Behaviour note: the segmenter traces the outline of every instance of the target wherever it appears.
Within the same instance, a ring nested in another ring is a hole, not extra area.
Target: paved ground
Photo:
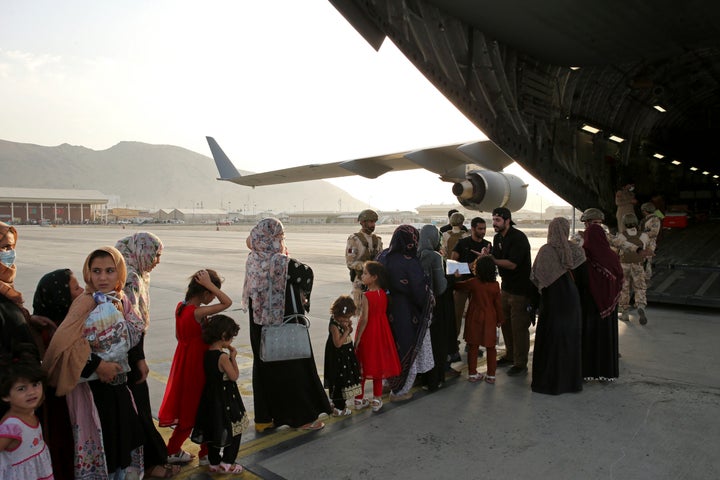
[[[630,323],[620,325],[621,379],[613,384],[588,383],[582,393],[557,396],[536,395],[529,390],[530,377],[509,378],[500,370],[496,386],[468,383],[464,375],[433,394],[418,390],[411,401],[386,405],[379,414],[363,411],[342,419],[329,419],[323,431],[307,433],[286,429],[267,434],[255,434],[252,430],[244,435],[239,459],[249,470],[239,478],[288,479],[322,478],[343,479],[412,478],[601,479],[720,479],[720,461],[716,452],[720,437],[720,381],[717,373],[720,357],[716,343],[720,335],[720,311],[650,305],[648,309],[649,324],[642,328],[633,316]],[[175,345],[172,310],[182,297],[189,275],[202,266],[216,268],[226,279],[226,290],[238,305],[244,269],[246,228],[216,231],[215,227],[154,229],[167,246],[160,265],[152,275],[152,325],[146,342],[152,373],[150,384],[154,410],[159,407]],[[44,272],[67,266],[78,272],[86,255],[96,246],[110,244],[134,230],[114,228],[61,228],[19,227],[17,284],[30,305],[35,283]],[[312,338],[320,372],[329,305],[337,295],[346,293],[349,285],[341,254],[347,234],[345,230],[289,230],[287,237],[291,254],[312,266],[317,274],[312,307]],[[251,361],[245,314],[236,310],[230,313],[244,326],[235,343],[242,357],[240,387],[247,407],[253,410],[249,372]],[[179,478],[211,478],[196,463],[185,467]],[[530,238],[535,249],[544,242]],[[380,231],[388,242],[390,234]]]

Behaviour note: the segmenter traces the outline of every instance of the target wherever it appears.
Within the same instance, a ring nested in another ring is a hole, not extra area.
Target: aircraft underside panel
[[[613,43],[603,40],[613,32],[591,31],[577,41],[586,45],[602,41],[603,52],[580,58],[588,63],[577,70],[568,65],[558,65],[536,55],[547,44],[547,58],[562,58],[559,48],[541,35],[523,34],[521,24],[543,24],[543,19],[553,18],[551,33],[560,36],[579,35],[578,27],[557,18],[574,17],[588,25],[599,25],[598,15],[607,15],[606,6],[557,2],[520,9],[507,25],[473,26],[466,19],[482,25],[484,17],[506,8],[492,2],[409,0],[331,0],[352,25],[374,26],[372,38],[365,36],[376,48],[379,31],[386,35],[406,56],[459,109],[494,142],[524,168],[576,208],[600,207],[610,219],[615,209],[614,194],[619,182],[632,177],[639,192],[661,192],[670,200],[682,185],[705,183],[712,179],[672,165],[670,155],[662,162],[652,156],[660,146],[677,156],[701,151],[702,143],[720,134],[714,118],[720,106],[718,79],[714,72],[720,70],[720,42],[716,38],[712,48],[688,48],[689,39],[670,39],[661,31],[656,38],[639,28],[626,28],[615,44],[627,45],[626,51],[611,50]],[[659,99],[672,96],[679,113],[663,115],[652,107]],[[682,112],[693,111],[699,119],[705,118],[709,125],[683,125]],[[713,35],[711,20],[720,8],[702,6],[713,14],[707,16],[707,35]],[[505,36],[524,43],[525,51],[493,36],[500,36]],[[703,13],[691,10],[683,12],[701,25]],[[580,130],[584,123],[600,126],[598,134]],[[660,10],[663,21],[673,17],[671,5]],[[643,55],[641,48],[650,49],[653,57]],[[683,85],[687,78],[692,70],[692,84]],[[697,128],[699,132],[691,139],[686,135]],[[657,46],[671,41],[673,49]],[[613,134],[623,139],[620,143],[610,139]],[[697,161],[710,161],[704,156],[695,155]],[[569,44],[564,48],[573,53]]]

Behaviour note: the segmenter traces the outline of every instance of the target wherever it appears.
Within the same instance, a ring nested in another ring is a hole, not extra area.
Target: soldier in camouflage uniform
[[[631,286],[634,293],[634,297],[638,312],[640,325],[644,325],[648,322],[645,310],[647,304],[646,295],[646,289],[645,272],[643,264],[646,257],[643,253],[648,245],[649,239],[647,235],[639,231],[637,215],[631,213],[623,216],[624,233],[618,234],[616,238],[621,241],[627,242],[635,246],[634,250],[624,248],[620,250],[620,260],[624,275],[623,284],[619,301],[621,320],[629,321],[630,298]]]
[[[656,208],[654,204],[650,202],[647,202],[641,205],[641,210],[644,216],[640,224],[640,231],[648,236],[649,241],[646,248],[649,252],[648,258],[646,259],[645,266],[645,274],[646,284],[649,284],[652,276],[652,257],[656,251],[658,237],[661,231],[661,220],[656,214]]]
[[[382,250],[382,242],[381,238],[373,233],[375,229],[375,225],[378,219],[377,213],[369,209],[361,211],[358,217],[358,221],[362,227],[360,231],[348,237],[346,251],[346,263],[350,273],[350,278],[353,285],[352,296],[357,308],[356,315],[359,317],[361,313],[361,297],[364,287],[360,279],[363,269],[364,262],[368,260],[374,260]]]

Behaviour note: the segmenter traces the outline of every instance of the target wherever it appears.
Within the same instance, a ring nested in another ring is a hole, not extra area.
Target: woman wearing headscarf
[[[144,329],[144,323],[124,296],[122,289],[125,285],[126,271],[124,259],[117,249],[108,246],[93,250],[83,265],[83,275],[86,286],[85,292],[74,300],[67,315],[50,342],[43,364],[48,373],[48,384],[56,389],[56,396],[66,396],[75,442],[75,478],[91,480],[116,476],[120,478],[143,478],[143,438],[141,426],[127,382],[127,350],[136,345]]]
[[[55,389],[48,385],[43,406],[43,428],[44,438],[51,455],[53,472],[55,480],[72,480],[74,476],[74,455],[72,427],[65,397],[59,397],[55,395]],[[84,290],[79,284],[77,279],[70,269],[59,269],[43,275],[36,288],[33,300],[33,314],[44,316],[53,322],[53,328],[45,329],[41,331],[44,347],[47,348],[52,335],[65,318],[74,299],[83,294]]]
[[[31,315],[24,306],[24,300],[21,292],[16,290],[14,282],[17,270],[15,263],[16,255],[15,249],[18,237],[17,230],[12,226],[0,221],[0,355],[11,356],[17,351],[20,345],[27,345],[27,349],[32,352],[36,352],[37,359],[40,360],[40,353],[30,325]],[[8,406],[7,402],[0,402],[0,418],[7,412]]]
[[[434,391],[445,382],[446,364],[449,340],[455,341],[454,314],[454,304],[452,287],[448,288],[449,284],[445,271],[443,256],[438,252],[440,241],[440,233],[435,225],[425,225],[420,229],[418,256],[424,272],[430,282],[430,286],[435,298],[431,324],[429,330],[434,362],[434,367],[425,374],[425,386],[430,391]]]
[[[250,232],[251,250],[246,263],[246,274],[243,291],[243,306],[249,309],[250,338],[253,354],[253,390],[256,431],[261,432],[268,428],[283,425],[308,430],[316,430],[324,427],[324,423],[317,419],[321,413],[330,413],[332,409],[317,372],[314,357],[286,361],[264,362],[259,357],[262,326],[282,323],[285,316],[297,312],[303,313],[309,311],[313,277],[313,273],[310,267],[288,257],[284,241],[283,223],[274,218],[264,218]]]
[[[613,381],[619,377],[619,362],[617,309],[623,281],[623,271],[617,254],[611,249],[605,232],[600,225],[590,225],[585,232],[585,240],[582,247],[587,257],[587,283],[581,283],[581,278],[577,278],[583,310],[582,337],[582,375],[587,380]]]
[[[549,223],[547,243],[539,249],[532,267],[530,278],[540,292],[539,313],[534,345],[531,389],[535,392],[555,395],[570,392],[578,392],[582,390],[581,352],[581,331],[582,313],[579,295],[574,280],[574,273],[585,261],[585,256],[581,248],[569,242],[569,222],[566,218],[556,217]]]
[[[411,389],[418,373],[425,373],[434,367],[434,361],[430,338],[427,334],[431,321],[434,302],[432,293],[418,256],[418,248],[419,234],[417,229],[410,225],[401,225],[394,231],[389,247],[379,255],[378,261],[385,266],[390,287],[389,321],[397,347],[402,369],[399,376],[387,379],[391,390],[390,397],[391,401],[402,401],[412,397]]]
[[[179,466],[168,466],[168,454],[165,440],[157,430],[153,421],[148,386],[146,379],[150,369],[145,361],[144,344],[145,333],[143,333],[138,344],[127,353],[131,370],[128,374],[128,386],[132,393],[142,425],[145,437],[144,450],[144,464],[149,476],[167,478],[179,472]],[[143,321],[146,333],[150,323],[149,304],[150,273],[160,262],[163,244],[157,236],[149,232],[139,232],[120,239],[115,246],[125,259],[127,275],[123,291],[128,301],[135,309]]]

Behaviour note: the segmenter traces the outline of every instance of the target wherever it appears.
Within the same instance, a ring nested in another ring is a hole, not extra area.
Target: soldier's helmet
[[[460,226],[464,223],[465,219],[464,215],[458,212],[456,212],[451,215],[449,222],[451,226]]]
[[[358,216],[358,222],[369,221],[377,221],[378,219],[378,215],[374,210],[368,209],[364,209],[366,210],[361,211]]]
[[[651,214],[655,212],[657,210],[656,209],[655,205],[651,202],[646,202],[641,205],[641,211],[647,214]]]
[[[585,210],[582,215],[580,220],[583,222],[587,222],[593,220],[599,220],[604,221],[605,217],[603,212],[600,209],[592,207]]]
[[[622,218],[623,224],[627,227],[636,227],[638,224],[638,220],[637,216],[633,213],[627,213],[629,214],[625,214]]]

